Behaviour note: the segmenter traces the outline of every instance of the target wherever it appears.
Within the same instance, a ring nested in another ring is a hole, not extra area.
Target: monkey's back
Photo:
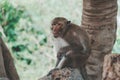
[[[79,46],[82,46],[85,47],[85,50],[84,51],[88,51],[84,53],[89,53],[91,49],[91,47],[90,47],[91,45],[90,45],[90,39],[89,39],[88,33],[83,28],[75,24],[73,24],[71,23],[70,27],[69,27],[70,29],[68,31],[66,35],[65,40],[68,41],[69,43],[71,43],[71,44],[78,44]],[[80,44],[80,45],[79,44]]]

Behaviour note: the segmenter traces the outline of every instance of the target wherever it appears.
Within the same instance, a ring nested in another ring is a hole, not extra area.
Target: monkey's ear
[[[71,22],[72,21],[67,21],[67,24],[70,24]]]

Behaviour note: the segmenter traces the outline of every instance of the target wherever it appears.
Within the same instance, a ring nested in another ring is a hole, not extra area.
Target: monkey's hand
[[[67,58],[71,58],[73,54],[73,51],[72,50],[68,50],[70,51],[66,52],[65,57]]]
[[[51,75],[54,71],[59,70],[59,68],[55,68],[51,70],[50,70],[48,74],[47,75],[47,76]]]

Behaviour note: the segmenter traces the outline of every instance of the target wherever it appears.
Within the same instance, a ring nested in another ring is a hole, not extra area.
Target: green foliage
[[[0,37],[2,37],[2,33],[0,31]]]
[[[55,61],[54,55],[52,56],[51,57],[52,50],[52,46],[47,44],[49,42],[47,37],[48,37],[45,30],[39,25],[34,24],[35,22],[33,21],[34,19],[26,8],[23,7],[25,6],[14,6],[14,4],[9,2],[10,1],[4,0],[6,1],[1,1],[0,6],[0,25],[4,30],[4,34],[6,35],[7,41],[8,46],[11,51],[15,61],[16,67],[18,71],[19,75],[21,79],[22,80],[30,80],[37,79],[41,76],[47,72],[46,67],[44,67],[45,65],[49,67],[47,68],[50,69]],[[46,58],[46,57],[50,57],[51,58]],[[43,70],[46,70],[46,71],[43,72]],[[0,35],[2,35],[1,32]]]
[[[117,36],[114,47],[113,48],[113,53],[120,53],[120,30],[119,25],[117,31]],[[120,25],[119,21],[118,24]]]
[[[1,11],[0,16],[0,23],[1,25],[4,29],[5,34],[8,38],[8,41],[16,41],[17,35],[15,29],[16,25],[21,17],[23,12],[23,10],[14,8],[12,5],[13,4],[11,4],[6,0],[4,1],[0,4],[0,13]]]

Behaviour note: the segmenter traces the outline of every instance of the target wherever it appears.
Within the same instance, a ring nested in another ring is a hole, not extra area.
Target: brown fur
[[[67,56],[66,60],[65,60],[63,65],[62,63],[62,68],[67,67],[78,68],[81,72],[83,76],[84,79],[87,80],[89,79],[86,78],[87,76],[85,68],[86,61],[88,58],[90,54],[90,41],[86,31],[81,28],[81,27],[77,25],[72,23],[68,23],[68,20],[62,17],[58,17],[54,19],[53,18],[52,25],[52,29],[51,27],[54,36],[55,38],[59,38],[58,37],[62,39],[70,45],[65,46],[61,46],[58,52],[57,53],[58,61],[56,66],[58,65],[63,56]],[[70,53],[66,55],[66,54],[68,51],[72,51]],[[63,33],[64,31],[64,35]],[[59,44],[59,41],[58,42]],[[57,46],[57,43],[56,44]]]

